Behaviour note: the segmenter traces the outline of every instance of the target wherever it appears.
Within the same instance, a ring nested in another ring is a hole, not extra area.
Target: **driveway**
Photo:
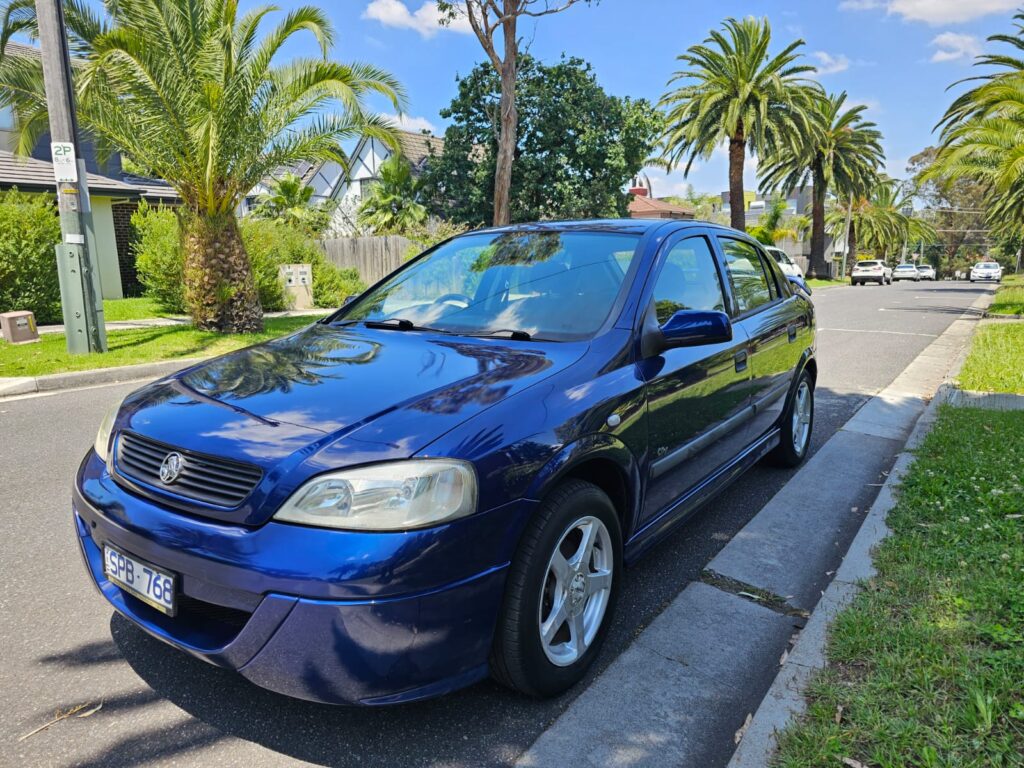
[[[77,552],[69,512],[69,482],[106,408],[136,385],[118,385],[0,401],[0,538],[6,550],[0,561],[0,642],[5,663],[0,668],[0,765],[111,766],[133,765],[278,766],[305,762],[330,765],[478,766],[511,764],[579,693],[574,690],[554,701],[538,702],[514,695],[488,682],[435,701],[382,710],[361,710],[321,706],[288,699],[254,687],[235,675],[194,660],[154,640],[113,614],[87,581]],[[887,385],[988,287],[944,282],[832,288],[818,291],[820,375],[813,451],[831,436],[870,395]],[[597,673],[693,579],[722,547],[792,476],[792,472],[757,467],[627,574],[622,599]],[[83,704],[86,712],[102,702],[102,708],[87,718],[71,717],[25,739],[17,740],[58,713]],[[863,510],[868,499],[850,499]]]

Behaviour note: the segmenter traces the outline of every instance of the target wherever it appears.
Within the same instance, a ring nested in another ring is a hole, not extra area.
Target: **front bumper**
[[[82,465],[72,496],[79,544],[92,581],[115,609],[153,636],[210,663],[235,670],[257,685],[293,697],[331,704],[386,704],[422,699],[465,686],[488,675],[487,659],[502,597],[509,559],[530,502],[519,502],[439,528],[400,534],[357,534],[270,523],[254,530],[186,517],[129,494],[113,482],[92,451]],[[105,579],[101,546],[106,542],[179,575],[178,612],[172,618],[141,602]],[[436,551],[447,559],[447,567],[437,567]],[[452,552],[461,547],[465,555],[453,564]]]

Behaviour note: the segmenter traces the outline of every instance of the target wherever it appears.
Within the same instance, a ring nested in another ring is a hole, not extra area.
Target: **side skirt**
[[[780,431],[776,425],[728,464],[724,465],[698,485],[689,491],[633,535],[626,543],[624,549],[624,559],[627,565],[634,563],[650,548],[672,532],[704,504],[712,499],[779,444]]]

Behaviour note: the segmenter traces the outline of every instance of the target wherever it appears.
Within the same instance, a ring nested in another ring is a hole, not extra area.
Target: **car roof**
[[[498,232],[539,232],[598,231],[642,235],[654,230],[664,228],[664,231],[680,231],[693,228],[712,229],[749,239],[749,235],[715,223],[696,220],[635,219],[590,219],[586,220],[547,221],[519,223],[506,226],[486,228],[474,231],[487,233]]]

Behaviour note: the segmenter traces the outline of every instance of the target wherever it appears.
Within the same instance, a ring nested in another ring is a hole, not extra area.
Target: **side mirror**
[[[806,282],[804,278],[796,275],[786,275],[788,281],[801,291],[810,297],[812,291],[810,287]]]
[[[732,341],[733,331],[730,319],[725,312],[692,310],[681,310],[674,313],[660,329],[663,339],[663,348],[669,348],[714,344]]]

